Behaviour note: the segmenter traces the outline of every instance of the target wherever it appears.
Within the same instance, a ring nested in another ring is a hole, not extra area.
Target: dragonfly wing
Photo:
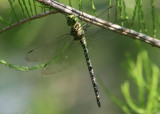
[[[69,34],[65,34],[67,35],[64,35],[49,43],[40,47],[34,49],[30,51],[26,54],[25,59],[30,62],[38,62],[51,59],[52,58],[56,57],[64,46],[65,46],[66,42],[68,42],[72,40],[72,37],[71,39]]]
[[[75,63],[77,62],[76,60],[78,57],[79,59],[82,54],[81,52],[82,52],[80,43],[79,42],[75,42],[73,39],[73,41],[68,44],[70,45],[66,44],[68,46],[65,46],[63,50],[65,50],[65,51],[59,54],[55,59],[56,60],[52,60],[48,62],[42,70],[42,73],[45,75],[55,74],[59,72],[63,71],[69,68]]]

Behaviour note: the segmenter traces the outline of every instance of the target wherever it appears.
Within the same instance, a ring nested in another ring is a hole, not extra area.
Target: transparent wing
[[[55,59],[50,60],[45,66],[42,70],[42,73],[45,75],[55,74],[64,70],[71,67],[73,64],[77,62],[76,59],[79,58],[80,55],[81,57],[83,50],[80,49],[82,49],[80,43],[73,40],[70,42],[66,43],[66,44],[62,50],[59,54],[59,55],[56,56]]]
[[[60,52],[64,46],[65,46],[66,42],[71,42],[71,40],[73,40],[70,36],[69,34],[65,34],[65,35],[59,37],[55,40],[54,40],[51,42],[47,44],[37,48],[33,49],[26,54],[25,59],[30,62],[38,62],[51,59],[51,58],[55,58]]]

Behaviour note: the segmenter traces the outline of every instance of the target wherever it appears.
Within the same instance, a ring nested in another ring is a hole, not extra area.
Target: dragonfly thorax
[[[80,23],[78,22],[76,23],[75,24],[71,26],[71,34],[74,38],[74,40],[77,40],[75,41],[80,40],[84,37],[84,31]]]
[[[84,31],[81,24],[78,22],[78,18],[76,16],[72,15],[68,15],[67,18],[67,23],[71,28],[71,34],[74,38],[75,41],[81,40],[84,36]]]

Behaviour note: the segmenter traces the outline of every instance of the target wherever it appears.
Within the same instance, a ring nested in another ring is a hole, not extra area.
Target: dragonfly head
[[[76,16],[72,15],[68,15],[67,18],[67,24],[70,26],[75,24],[78,20]]]

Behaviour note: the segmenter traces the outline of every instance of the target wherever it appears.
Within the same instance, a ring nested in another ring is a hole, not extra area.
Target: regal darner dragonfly
[[[94,72],[89,55],[88,51],[87,44],[85,36],[85,33],[82,25],[78,20],[78,18],[73,15],[70,15],[66,16],[68,26],[70,26],[71,30],[71,34],[73,37],[73,39],[69,38],[69,36],[68,37],[64,37],[65,35],[61,37],[55,41],[52,42],[46,45],[42,46],[39,48],[34,49],[30,51],[26,54],[26,60],[31,62],[40,61],[43,59],[48,59],[48,56],[46,55],[51,55],[49,56],[54,57],[48,62],[47,62],[42,70],[42,72],[44,75],[49,73],[53,71],[54,70],[52,66],[55,64],[58,59],[62,59],[60,58],[65,54],[69,47],[71,47],[73,43],[77,42],[81,44],[82,50],[83,48],[84,53],[88,68],[90,75],[90,76],[94,90],[98,106],[101,107],[100,98],[100,97],[97,84],[95,77]],[[63,43],[59,45],[62,45],[61,49],[57,49],[56,45],[53,45],[57,42],[61,42]],[[40,55],[42,51],[43,53],[43,57],[39,57],[39,53]],[[58,53],[56,56],[53,54]],[[69,39],[69,42],[68,40]]]

